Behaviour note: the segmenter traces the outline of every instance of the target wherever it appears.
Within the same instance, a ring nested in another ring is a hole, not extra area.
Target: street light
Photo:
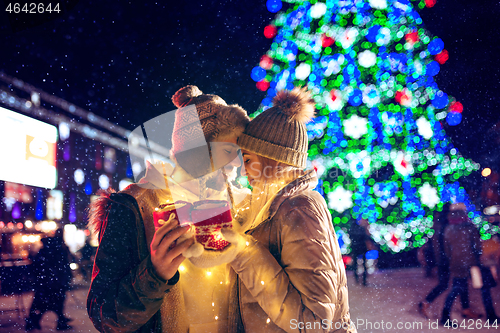
[[[481,173],[483,177],[488,177],[491,173],[492,172],[490,168],[484,168]]]

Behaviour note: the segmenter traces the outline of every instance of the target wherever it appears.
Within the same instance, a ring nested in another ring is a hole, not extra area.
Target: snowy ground
[[[351,317],[358,328],[358,332],[432,332],[436,333],[445,332],[499,332],[500,328],[477,329],[475,325],[481,328],[482,320],[466,322],[463,323],[466,328],[449,329],[441,327],[436,328],[448,291],[438,297],[431,306],[432,318],[430,322],[419,315],[417,305],[437,283],[437,278],[425,278],[421,268],[402,269],[378,271],[369,277],[369,287],[363,287],[354,283],[352,273],[348,274]],[[469,287],[469,291],[471,308],[476,312],[485,314],[482,303],[480,291]],[[497,314],[500,315],[500,286],[491,290]],[[459,326],[463,320],[460,316],[460,303],[458,297],[453,306],[452,319],[458,319]],[[403,329],[397,328],[398,323]],[[382,320],[384,325],[382,330]]]
[[[480,320],[472,326],[470,322],[464,322],[467,328],[447,329],[442,327],[434,328],[441,312],[446,293],[440,296],[432,305],[433,318],[429,328],[429,321],[420,316],[417,310],[417,304],[437,283],[436,279],[424,278],[422,270],[418,268],[379,271],[369,277],[369,286],[365,287],[355,284],[352,273],[348,271],[349,292],[351,312],[351,317],[358,328],[358,332],[431,332],[435,333],[448,332],[499,332],[500,328],[478,329],[474,326],[484,322]],[[68,316],[74,319],[70,324],[75,327],[67,332],[96,332],[87,316],[85,308],[87,285],[80,285],[80,287],[68,293],[65,310]],[[24,330],[24,320],[18,316],[17,312],[9,310],[15,309],[15,299],[13,295],[8,297],[0,297],[0,333],[20,332]],[[42,331],[32,331],[35,332],[56,332],[56,314],[48,313],[42,319]],[[477,312],[485,314],[479,291],[470,288],[471,307]],[[491,290],[497,311],[500,316],[500,287]],[[462,323],[462,319],[459,315],[459,299],[455,302],[452,317]],[[31,303],[32,293],[25,293],[23,297],[23,304],[28,308]],[[403,327],[398,328],[398,323]]]

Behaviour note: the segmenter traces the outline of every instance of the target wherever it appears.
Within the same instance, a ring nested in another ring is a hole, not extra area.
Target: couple
[[[172,99],[178,110],[175,116],[171,154],[176,166],[169,169],[168,164],[149,165],[145,177],[118,193],[105,193],[91,204],[89,213],[90,223],[99,234],[100,244],[96,255],[87,305],[89,315],[95,327],[102,332],[216,332],[357,332],[350,319],[346,276],[339,247],[325,201],[316,190],[317,180],[314,170],[303,171],[306,165],[308,140],[305,123],[314,116],[314,103],[306,90],[279,91],[273,101],[273,107],[266,110],[250,122],[245,110],[236,105],[228,105],[219,96],[204,94],[195,86],[187,86],[178,90]],[[174,218],[155,231],[153,212],[160,204],[182,200],[192,202],[202,199],[220,199],[224,197],[232,203],[233,229],[222,230],[222,235],[231,245],[220,251],[207,250],[196,241],[189,228],[182,226]],[[250,195],[228,184],[239,167],[248,178],[253,191]],[[208,163],[199,162],[204,150],[208,150]],[[205,147],[198,147],[200,137],[206,141]],[[188,116],[188,109],[196,112],[196,117]]]

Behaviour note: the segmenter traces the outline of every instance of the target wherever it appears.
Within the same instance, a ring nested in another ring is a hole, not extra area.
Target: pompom
[[[311,97],[310,92],[305,89],[307,88],[295,88],[291,91],[283,90],[277,92],[276,96],[273,99],[273,106],[277,108],[282,113],[290,117],[290,120],[295,120],[303,123],[307,123],[314,117],[315,111],[315,102]]]
[[[186,106],[189,101],[193,98],[199,96],[203,94],[201,90],[196,86],[192,85],[188,85],[180,89],[173,95],[172,100],[173,104],[178,108]]]

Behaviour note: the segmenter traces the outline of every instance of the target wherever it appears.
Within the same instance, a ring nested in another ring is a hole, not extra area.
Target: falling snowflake
[[[365,118],[360,117],[356,115],[352,115],[350,118],[343,121],[344,131],[345,134],[353,138],[354,139],[358,139],[362,136],[368,133],[368,120]]]
[[[328,193],[328,204],[329,208],[333,209],[340,213],[342,213],[347,209],[351,208],[353,206],[352,197],[353,193],[345,189],[341,186],[338,186],[336,189]]]
[[[418,190],[421,200],[422,203],[430,208],[434,208],[436,204],[440,202],[439,195],[438,197],[437,190],[428,183],[424,183]]]

